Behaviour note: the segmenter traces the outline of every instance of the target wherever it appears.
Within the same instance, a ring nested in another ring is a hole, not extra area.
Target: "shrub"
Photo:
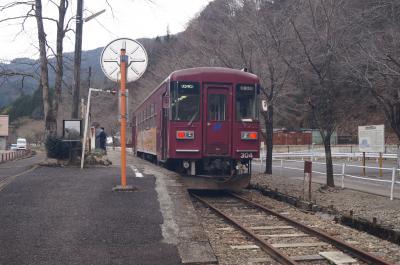
[[[65,159],[69,158],[70,152],[70,146],[68,142],[64,142],[61,138],[53,137],[48,137],[46,140],[45,144],[47,155],[47,157],[51,158],[60,159]]]

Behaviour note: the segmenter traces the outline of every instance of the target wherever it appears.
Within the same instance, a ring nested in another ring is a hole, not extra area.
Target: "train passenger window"
[[[238,85],[236,89],[236,116],[237,120],[245,122],[250,122],[258,120],[258,103],[257,105],[259,94],[259,89],[252,85]]]
[[[143,110],[142,113],[142,130],[146,129],[145,128],[145,121],[146,115],[145,114],[145,110]]]
[[[207,102],[208,102],[207,106],[208,112],[208,121],[222,121],[226,120],[226,95],[222,94],[209,94],[208,97]]]
[[[187,121],[191,122],[199,120],[200,98],[200,84],[196,82],[187,82],[175,81],[171,83],[171,108],[172,120],[179,121]]]

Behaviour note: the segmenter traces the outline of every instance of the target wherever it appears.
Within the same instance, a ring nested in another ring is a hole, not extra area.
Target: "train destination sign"
[[[359,148],[360,152],[372,152],[383,153],[384,151],[384,125],[370,125],[368,126],[359,126],[358,129]]]
[[[120,51],[123,47],[126,51],[125,55],[125,59],[127,62],[127,73],[126,82],[132,82],[138,80],[142,76],[145,71],[147,67],[148,61],[148,57],[146,52],[144,48],[140,43],[135,40],[130,39],[126,38],[121,38],[112,41],[104,48],[102,52],[100,61],[102,69],[105,75],[112,81],[117,82],[120,80],[120,64],[121,58]]]

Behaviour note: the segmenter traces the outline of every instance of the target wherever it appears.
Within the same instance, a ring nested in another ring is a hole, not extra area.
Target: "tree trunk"
[[[266,144],[265,142],[266,148],[266,162],[265,173],[268,174],[272,174],[272,165],[273,145],[273,105],[270,105],[266,114],[264,117],[266,130]]]
[[[61,102],[62,78],[63,80],[63,40],[65,35],[64,26],[65,15],[67,7],[66,0],[60,0],[58,11],[59,11],[58,22],[57,26],[56,49],[56,65],[55,70],[56,74],[55,81],[55,94],[53,100],[53,111],[55,120],[57,120],[58,116],[59,103]]]
[[[326,160],[326,171],[327,181],[326,185],[329,187],[333,187],[335,186],[334,184],[333,167],[331,150],[331,146],[330,139],[331,141],[331,136],[332,135],[328,134],[323,138],[324,143]]]
[[[52,111],[52,107],[49,103],[49,88],[48,67],[48,63],[46,49],[46,35],[44,30],[42,14],[42,5],[41,0],[35,0],[35,17],[37,22],[38,34],[39,47],[40,57],[40,81],[42,90],[43,104],[44,115],[45,125],[45,137],[52,135],[56,132],[56,123]]]

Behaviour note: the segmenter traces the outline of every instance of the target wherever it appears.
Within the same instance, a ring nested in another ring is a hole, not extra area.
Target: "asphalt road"
[[[161,228],[163,221],[155,188],[155,177],[150,175],[142,178],[135,178],[133,172],[128,172],[129,183],[141,188],[137,191],[120,193],[112,191],[112,187],[119,183],[119,170],[115,168],[91,168],[83,170],[76,168],[61,168],[39,167],[32,171],[17,177],[0,191],[0,264],[9,265],[47,265],[122,264],[161,264],[170,265],[181,264],[179,255],[175,245],[164,243]],[[10,174],[16,174],[34,162],[38,157],[1,164],[0,170],[2,178],[8,178]]]
[[[8,177],[14,175],[19,174],[30,168],[36,164],[40,162],[45,158],[45,154],[42,152],[40,152],[35,155],[27,158],[10,161],[4,162],[5,163],[0,163],[0,180],[6,177]]]
[[[389,197],[391,189],[391,183],[379,182],[379,180],[386,180],[391,181],[392,177],[392,173],[391,170],[383,170],[383,176],[379,178],[379,171],[376,169],[366,169],[366,177],[376,180],[376,181],[352,178],[346,176],[344,179],[344,187],[347,188],[361,191],[384,196]],[[303,163],[288,162],[284,161],[283,168],[281,168],[281,161],[273,161],[273,174],[279,176],[299,180],[303,180]],[[317,172],[313,172],[312,176],[313,182],[322,184],[326,183],[326,174],[325,176],[326,169],[324,165],[313,163],[313,171],[319,171]],[[355,176],[362,177],[362,168],[346,166],[345,170],[346,174]],[[259,173],[264,172],[265,164],[261,165],[259,161],[253,161],[252,168],[254,173]],[[394,189],[394,198],[400,198],[400,184],[395,184]],[[340,187],[342,178],[341,176],[336,175],[334,178],[336,186]],[[334,166],[334,174],[341,174],[342,170],[342,165]],[[392,163],[385,161],[383,167],[391,167],[395,165]],[[376,163],[372,161],[368,161],[367,166],[376,167]],[[347,164],[360,165],[360,162],[353,161]],[[396,176],[396,181],[400,182],[400,177]],[[340,164],[344,161],[337,161],[336,163]]]

